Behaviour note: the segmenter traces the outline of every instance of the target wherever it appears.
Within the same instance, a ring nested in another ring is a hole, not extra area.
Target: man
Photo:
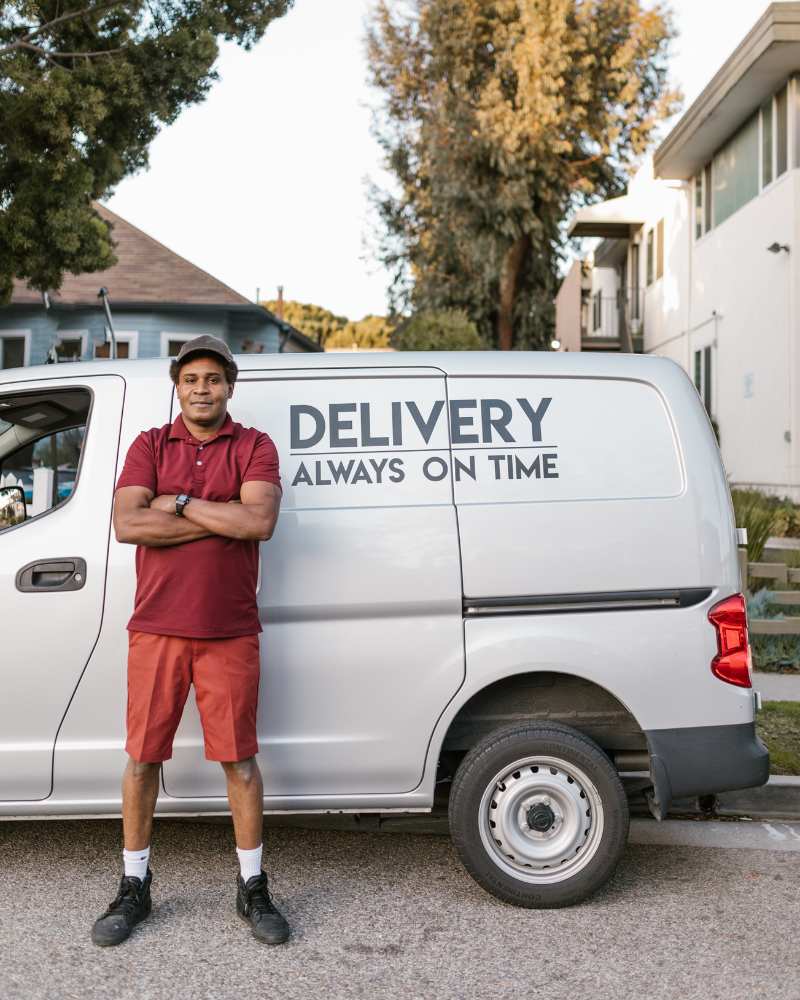
[[[258,751],[256,721],[259,678],[259,624],[256,594],[260,542],[271,537],[278,517],[281,494],[277,451],[269,435],[233,422],[226,409],[239,373],[227,344],[217,338],[205,335],[186,342],[169,368],[181,411],[173,423],[141,433],[131,446],[115,492],[114,524],[117,541],[136,544],[137,588],[133,615],[129,622],[127,741],[129,759],[123,777],[124,872],[116,898],[93,926],[92,939],[98,945],[119,945],[151,910],[150,840],[162,761],[171,758],[173,738],[192,682],[203,727],[206,759],[220,761],[225,772],[240,869],[237,881],[237,909],[259,941],[277,945],[289,937],[289,926],[270,899],[266,873],[262,871],[263,787],[255,755]]]

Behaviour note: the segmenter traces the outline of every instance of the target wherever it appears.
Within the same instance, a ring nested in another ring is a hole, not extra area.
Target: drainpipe
[[[278,353],[283,353],[284,351],[285,345],[289,337],[290,330],[287,324],[281,324],[279,328],[280,331],[279,336],[279,344]]]
[[[102,299],[111,339],[110,354],[110,359],[117,359],[117,352],[116,337],[112,319],[110,307],[108,299],[108,289],[102,286],[97,297]]]

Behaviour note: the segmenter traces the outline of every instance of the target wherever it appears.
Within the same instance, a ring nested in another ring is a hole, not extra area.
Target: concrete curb
[[[756,819],[775,819],[800,820],[800,776],[770,776],[768,783],[760,787],[724,792],[714,796],[697,797],[674,800],[669,809],[668,818],[684,816],[711,818],[715,816],[726,817],[746,817]],[[631,815],[636,816],[646,815],[646,802],[642,799],[631,799]]]
[[[760,672],[753,672],[753,689],[760,692],[764,701],[800,701],[800,674],[784,674]]]
[[[800,820],[800,776],[771,776],[767,784],[761,787],[720,793],[717,797],[717,814],[723,816],[737,816],[744,815],[756,818],[780,818]]]

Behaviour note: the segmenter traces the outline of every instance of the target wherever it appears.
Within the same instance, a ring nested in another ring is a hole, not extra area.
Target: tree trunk
[[[518,237],[505,254],[499,284],[499,297],[496,327],[498,346],[500,350],[511,350],[513,345],[513,314],[518,285],[518,281],[530,243],[528,235]]]

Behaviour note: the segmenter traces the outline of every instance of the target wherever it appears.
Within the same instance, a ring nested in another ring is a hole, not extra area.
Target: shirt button
[[[199,460],[195,463],[199,466],[202,466],[202,461]]]

